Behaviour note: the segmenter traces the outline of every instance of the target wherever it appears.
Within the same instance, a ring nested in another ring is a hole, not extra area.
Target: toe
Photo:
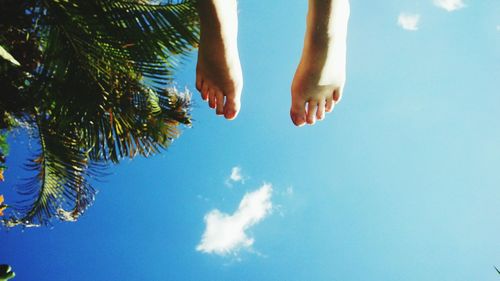
[[[292,106],[290,112],[291,118],[293,122],[296,126],[303,126],[306,122],[305,103],[306,102],[301,99],[297,98],[293,98],[295,99],[292,99]]]
[[[238,115],[240,107],[240,101],[238,100],[233,96],[226,96],[226,102],[224,108],[224,115],[226,119],[230,120],[234,119]]]
[[[325,116],[325,106],[326,102],[323,98],[318,104],[318,106],[316,116],[318,120],[323,120]]]
[[[341,88],[336,89],[333,96],[333,100],[335,101],[335,104],[339,102],[340,102],[340,101],[342,97],[343,91],[343,87],[339,87]]]
[[[209,92],[208,83],[204,83],[204,81],[201,81],[201,96],[203,100],[207,101],[209,96]]]
[[[333,95],[331,96],[326,99],[325,110],[325,111],[329,113],[330,111],[331,113],[334,107]]]
[[[196,75],[196,88],[200,93],[202,89],[202,79],[200,75]]]
[[[209,105],[211,108],[215,108],[216,106],[216,97],[215,92],[211,89],[208,91],[208,95]]]
[[[216,100],[216,114],[219,115],[223,115],[224,113],[224,96],[222,92],[218,90],[217,90],[215,94]]]
[[[308,124],[314,124],[316,121],[316,115],[318,106],[318,102],[314,101],[309,101],[308,103],[307,118],[306,120]]]

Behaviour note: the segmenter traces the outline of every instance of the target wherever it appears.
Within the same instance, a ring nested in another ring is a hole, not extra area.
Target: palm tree
[[[15,277],[15,273],[13,272],[11,267],[9,265],[1,264],[0,267],[0,281],[6,281]]]
[[[89,180],[102,175],[108,163],[117,163],[125,157],[150,156],[161,152],[179,135],[179,125],[190,125],[189,96],[169,86],[177,62],[197,45],[198,37],[197,15],[192,1],[165,1],[158,3],[141,0],[87,0],[83,1],[35,0],[3,0],[0,4],[0,86],[2,90],[0,102],[0,129],[5,132],[17,127],[25,127],[39,144],[39,152],[28,161],[27,168],[37,174],[19,187],[26,200],[14,205],[10,217],[2,221],[8,227],[19,225],[45,225],[54,217],[72,221],[78,218],[94,199],[95,191]]]

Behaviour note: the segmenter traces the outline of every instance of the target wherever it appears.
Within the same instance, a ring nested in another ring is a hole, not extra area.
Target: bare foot
[[[234,119],[237,115],[240,109],[241,94],[243,82],[242,73],[237,45],[237,31],[238,25],[236,0],[199,0],[197,4],[200,16],[201,28],[201,34],[196,73],[196,87],[201,94],[203,100],[208,100],[209,106],[216,109],[216,115],[223,115],[228,119]]]
[[[292,97],[291,116],[293,123],[297,126],[301,126],[306,123],[313,124],[318,120],[323,120],[326,112],[331,112],[335,104],[339,102],[341,98],[346,76],[346,42],[348,21],[350,9],[348,0],[309,0],[309,10],[307,18],[307,27],[301,61],[296,71],[292,84]]]

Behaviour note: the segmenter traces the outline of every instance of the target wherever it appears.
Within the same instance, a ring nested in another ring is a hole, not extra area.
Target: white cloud
[[[236,166],[231,169],[231,173],[229,177],[226,179],[225,184],[230,187],[231,187],[233,182],[234,183],[240,182],[244,184],[245,180],[244,176],[243,176],[241,167],[237,166]]]
[[[248,229],[262,220],[269,215],[272,209],[271,194],[272,196],[272,185],[266,183],[256,191],[245,194],[241,201],[237,210],[231,215],[227,214],[215,209],[206,214],[204,218],[206,227],[200,243],[195,249],[201,252],[221,255],[225,255],[238,252],[239,249],[252,247],[254,240],[245,233]]]
[[[411,14],[401,13],[398,18],[398,25],[402,27],[403,29],[411,31],[415,31],[418,30],[418,26],[420,21],[420,15],[416,14]]]
[[[241,168],[237,166],[235,167],[233,167],[231,172],[230,179],[231,180],[235,182],[242,181],[243,179],[241,172]]]
[[[465,3],[464,5],[463,0],[434,0],[434,4],[437,6],[442,8],[450,12],[453,11],[460,9],[465,7]]]
[[[496,28],[497,31],[500,31],[500,25],[497,25]]]

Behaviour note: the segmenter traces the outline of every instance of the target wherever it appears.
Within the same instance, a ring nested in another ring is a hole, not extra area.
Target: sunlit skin
[[[302,56],[291,86],[292,102],[290,113],[293,123],[298,126],[306,124],[313,124],[318,120],[324,119],[326,113],[332,111],[335,104],[340,101],[345,83],[346,75],[346,42],[348,22],[350,10],[348,0],[309,0],[309,9],[307,19],[307,26]],[[223,115],[228,119],[235,119],[241,107],[241,94],[243,83],[242,73],[237,45],[237,29],[238,24],[236,0],[198,0],[197,4],[201,25],[201,34],[196,75],[196,86],[203,99],[207,101],[210,107],[216,109],[216,114]]]
[[[234,119],[239,113],[241,101],[241,95],[243,83],[242,73],[237,45],[237,29],[238,31],[237,5],[236,0],[198,0],[197,7],[199,12],[201,25],[201,34],[196,71],[196,87],[201,94],[203,100],[208,101],[209,106],[215,109],[217,115],[224,115],[226,119]]]
[[[331,112],[336,104],[341,100],[346,77],[346,42],[348,21],[350,9],[348,0],[310,0],[307,21],[307,26],[302,56],[294,77],[291,90],[292,96],[291,117],[294,124],[300,126],[306,124],[313,124],[318,120],[323,120],[326,112]]]

